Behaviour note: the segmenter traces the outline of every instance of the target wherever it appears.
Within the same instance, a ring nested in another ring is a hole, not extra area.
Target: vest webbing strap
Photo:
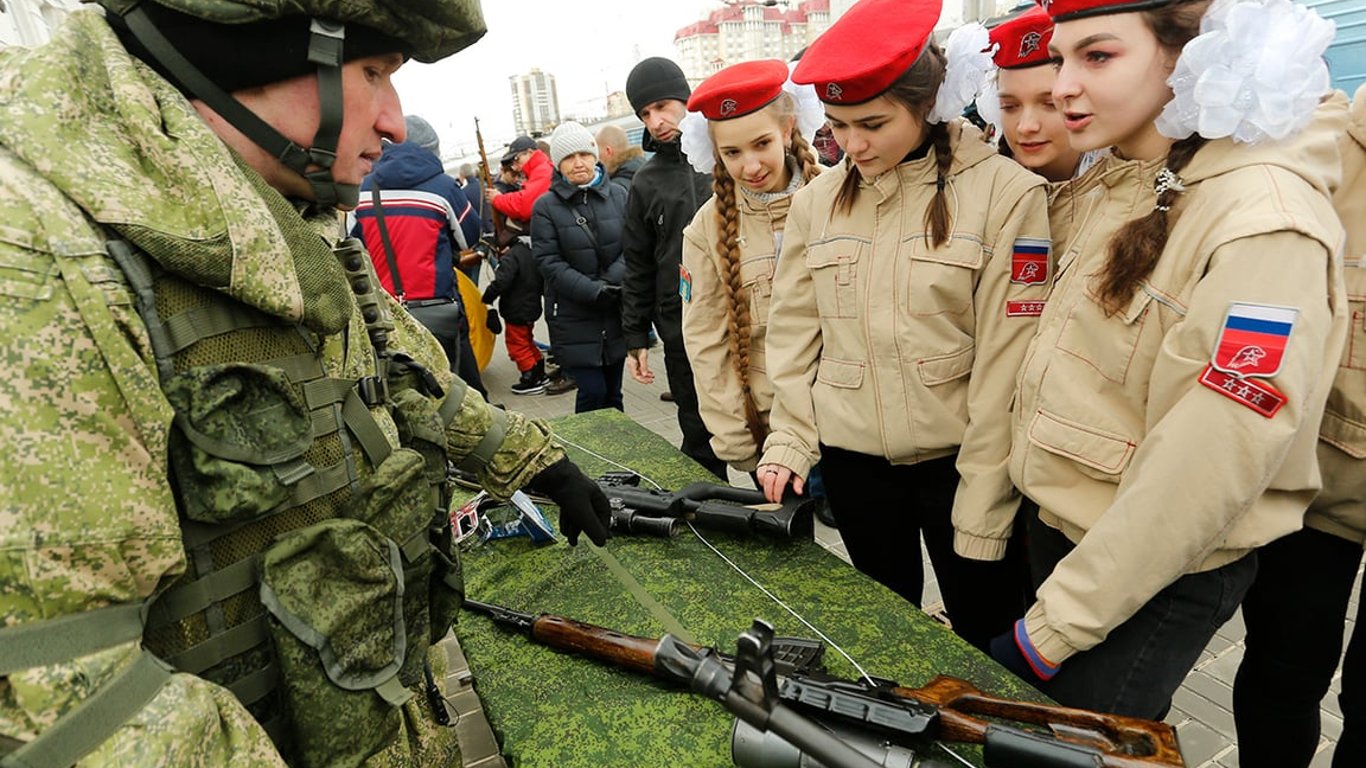
[[[179,353],[201,340],[236,331],[277,325],[279,321],[261,312],[240,304],[214,303],[189,309],[165,319],[164,324],[171,347],[170,354]]]
[[[252,555],[228,566],[214,571],[185,585],[174,588],[157,598],[152,608],[147,625],[149,629],[155,629],[181,620],[206,609],[212,604],[249,589],[256,584],[256,568],[260,555]]]
[[[100,745],[156,696],[171,674],[170,670],[150,653],[143,651],[134,662],[34,740],[0,760],[0,768],[66,768],[73,765]]]
[[[393,448],[379,427],[370,411],[354,388],[351,388],[342,404],[342,418],[350,432],[356,438],[373,467],[377,468],[392,452]]]
[[[143,633],[143,603],[126,603],[0,629],[0,676],[16,671],[66,662],[141,638]]]
[[[316,354],[312,353],[299,354],[269,361],[264,364],[282,370],[291,382],[297,384],[301,382],[314,380],[323,378],[326,374]]]
[[[444,427],[448,426],[453,422],[462,406],[469,385],[457,376],[453,376],[453,383],[439,406],[438,413]]]
[[[172,666],[181,671],[196,675],[222,661],[250,650],[266,642],[268,637],[266,617],[262,615],[225,631],[167,659]]]
[[[459,469],[472,472],[478,472],[488,465],[505,439],[508,426],[508,417],[507,412],[499,408],[489,407],[489,412],[492,418],[492,422],[488,431],[471,453],[458,464]]]
[[[226,686],[244,706],[249,706],[260,700],[273,691],[280,680],[279,669],[273,662],[267,666],[248,674]]]
[[[307,408],[311,410],[338,403],[344,402],[348,394],[353,390],[355,382],[350,380],[330,378],[307,382],[303,387],[304,397]]]
[[[312,433],[315,439],[329,435],[338,431],[342,426],[338,411],[333,406],[314,410],[310,412],[312,423]]]
[[[445,652],[447,659],[447,672],[443,685],[445,702],[456,714],[455,722],[456,734],[461,751],[461,763],[464,768],[507,768],[496,738],[486,716],[475,688],[473,674],[453,632],[449,632],[438,644]]]

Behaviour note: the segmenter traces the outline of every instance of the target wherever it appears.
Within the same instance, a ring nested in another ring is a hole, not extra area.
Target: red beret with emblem
[[[818,97],[825,103],[839,105],[860,104],[878,96],[916,62],[939,20],[943,0],[859,0],[808,48],[792,75],[794,83],[814,85]]]
[[[782,60],[766,59],[745,62],[722,69],[702,82],[692,93],[687,102],[687,110],[694,112],[699,112],[709,120],[723,120],[741,117],[763,108],[779,96],[788,77],[788,67]]]
[[[1050,17],[1056,23],[1094,16],[1142,11],[1188,1],[1186,0],[1035,0]]]
[[[1025,68],[1048,63],[1052,60],[1047,48],[1052,35],[1053,22],[1041,8],[1034,7],[1021,14],[991,29],[989,34],[990,42],[997,46],[992,59],[998,67],[1005,69]]]

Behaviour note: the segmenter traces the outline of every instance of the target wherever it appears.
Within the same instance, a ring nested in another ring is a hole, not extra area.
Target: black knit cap
[[[146,13],[177,50],[214,83],[228,93],[316,72],[318,66],[308,60],[310,17],[298,15],[241,24],[219,24],[185,14],[155,3],[142,3]],[[342,60],[349,61],[367,56],[392,53],[407,54],[401,41],[364,26],[352,23],[346,26]],[[107,18],[127,50],[152,68],[183,92],[190,90],[141,45],[120,15],[108,13]]]
[[[665,99],[674,99],[686,103],[691,95],[691,91],[684,73],[676,63],[666,58],[652,57],[639,62],[628,75],[625,91],[634,111],[638,115],[643,108],[657,101]]]

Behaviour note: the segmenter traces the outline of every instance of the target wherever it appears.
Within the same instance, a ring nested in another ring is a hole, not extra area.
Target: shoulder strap
[[[401,304],[405,301],[405,293],[396,260],[395,253],[387,226],[381,200],[381,193],[377,183],[372,181],[371,197],[373,210],[383,245],[396,297]]]
[[[591,208],[586,205],[582,208],[575,206],[571,207],[575,214],[575,222],[586,234],[597,256],[600,271],[610,265],[611,261],[605,256],[597,237],[595,220],[586,215],[591,213]]]

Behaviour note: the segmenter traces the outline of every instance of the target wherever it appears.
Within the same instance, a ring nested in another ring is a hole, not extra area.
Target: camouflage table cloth
[[[701,768],[729,766],[732,717],[717,703],[658,681],[562,654],[496,627],[488,618],[465,611],[457,629],[492,725],[504,736],[504,753],[524,768],[615,767]],[[667,632],[733,653],[738,635],[758,616],[772,623],[780,635],[815,636],[684,527],[675,538],[616,537],[601,551],[586,542],[572,550],[562,541],[537,549],[526,537],[488,542],[464,553],[468,597],[526,612],[559,614],[635,635],[657,636]],[[713,545],[843,648],[871,674],[919,687],[939,673],[964,678],[992,694],[1043,701],[1039,694],[889,590],[867,578],[811,540],[779,542],[703,530]],[[672,490],[712,476],[662,439],[617,411],[607,410],[561,418],[552,424],[573,459],[591,476],[622,469],[573,446],[571,442],[628,467]],[[854,679],[858,672],[831,647],[824,657],[831,673]],[[926,744],[923,754],[951,766],[962,763]],[[954,744],[954,752],[981,766],[979,749]]]

